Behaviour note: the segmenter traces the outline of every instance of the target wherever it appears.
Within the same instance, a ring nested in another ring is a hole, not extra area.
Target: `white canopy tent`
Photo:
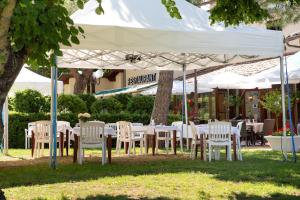
[[[300,82],[300,52],[296,53],[296,54],[289,56],[286,58],[288,69],[287,68],[289,83],[291,84],[295,84]],[[255,81],[259,83],[263,83],[268,82],[271,84],[279,84],[281,83],[280,74],[280,63],[278,63],[278,65],[274,67],[257,74],[252,76],[251,78]]]
[[[21,70],[10,90],[9,92],[9,96],[14,96],[14,94],[18,91],[29,89],[37,90],[38,91],[44,95],[51,95],[51,79],[40,75],[28,69],[26,65],[21,69]],[[63,92],[63,83],[62,81],[58,81],[58,88],[57,90],[58,94],[64,93]]]
[[[103,1],[102,3],[105,13],[102,15],[97,15],[94,11],[98,5],[97,0],[91,0],[85,4],[84,9],[78,11],[72,15],[75,24],[80,25],[85,31],[85,39],[82,39],[80,44],[71,47],[63,47],[64,56],[58,59],[58,67],[73,68],[92,68],[154,70],[184,70],[184,84],[185,82],[185,70],[205,68],[223,63],[239,62],[253,57],[262,56],[266,57],[283,55],[283,36],[281,32],[248,27],[244,26],[224,28],[222,24],[210,26],[209,14],[205,11],[183,0],[175,0],[182,17],[181,21],[170,17],[160,0],[117,0]],[[56,132],[56,103],[55,90],[56,68],[53,66],[53,94],[54,96],[52,105],[53,115],[53,131]],[[186,89],[184,86],[185,100],[185,117],[187,114]],[[186,116],[186,124],[189,120]]]
[[[197,81],[198,87],[214,88],[227,89],[251,89],[258,88],[262,89],[267,88],[271,88],[271,84],[268,82],[258,82],[250,76],[245,76],[238,74],[237,73],[228,71],[229,72],[216,73],[214,72],[197,77]],[[194,81],[192,78],[186,81],[190,82],[189,83]]]
[[[183,95],[183,81],[175,81],[177,80],[173,81],[172,95]],[[145,90],[140,93],[143,95],[155,95],[157,92],[157,85],[154,86]],[[195,91],[194,88],[194,83],[190,82],[187,82],[186,85],[186,93],[189,94]],[[213,90],[209,88],[203,88],[197,87],[198,93],[205,93],[212,92]]]
[[[28,89],[36,90],[40,92],[41,94],[46,95],[51,95],[52,90],[51,87],[51,79],[40,75],[28,69],[27,70],[28,65],[24,65],[17,77],[8,94],[8,96],[14,96],[16,92],[21,91]],[[3,118],[4,129],[3,140],[3,145],[4,153],[7,154],[8,146],[8,124],[9,122],[8,117],[9,113],[8,106],[8,101],[7,98],[3,106],[3,114],[2,112]],[[62,95],[63,91],[63,82],[61,81],[57,81],[58,86],[57,89],[57,93]]]

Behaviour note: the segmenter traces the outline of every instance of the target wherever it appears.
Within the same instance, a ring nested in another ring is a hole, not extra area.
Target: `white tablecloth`
[[[252,129],[254,133],[262,132],[263,131],[263,127],[264,123],[246,123],[246,126],[251,127],[252,127]]]
[[[66,131],[67,129],[71,131],[72,129],[67,121],[67,123],[65,123],[57,122],[57,137],[61,136],[60,135],[60,132],[66,133]],[[30,138],[32,134],[32,130],[33,131],[35,130],[35,126],[33,125],[32,125],[30,127],[29,125],[28,131],[28,135]]]
[[[132,132],[141,132],[145,134],[152,135],[154,135],[155,132],[160,132],[173,131],[175,131],[173,130],[178,131],[178,127],[176,126],[171,126],[159,125],[151,126],[153,125],[150,125],[146,126],[132,126],[131,129]]]
[[[199,137],[201,134],[208,134],[209,130],[208,129],[208,124],[203,124],[195,126],[197,127],[197,133]],[[236,134],[234,135],[238,136],[240,135],[239,129],[236,127],[232,126],[231,129],[232,134]]]

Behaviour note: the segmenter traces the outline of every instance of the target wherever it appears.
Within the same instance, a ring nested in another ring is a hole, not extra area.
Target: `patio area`
[[[113,156],[114,164],[99,167],[99,151],[90,150],[86,153],[87,157],[86,162],[81,166],[72,163],[71,157],[59,158],[59,165],[57,170],[49,170],[49,157],[32,160],[25,155],[31,154],[29,150],[11,149],[10,154],[12,161],[0,161],[0,173],[1,185],[8,199],[164,199],[230,199],[299,199],[300,189],[299,163],[281,162],[282,157],[280,152],[269,151],[269,149],[255,148],[243,148],[244,162],[234,162],[220,161],[211,163],[190,159],[188,154],[184,153],[176,156],[163,154],[155,156],[143,156],[135,157]],[[15,158],[20,160],[15,162]]]

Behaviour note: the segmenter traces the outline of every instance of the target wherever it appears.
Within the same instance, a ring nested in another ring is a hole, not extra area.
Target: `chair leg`
[[[144,149],[143,141],[145,140],[141,139],[140,142],[140,155],[144,154],[143,153],[143,147]]]
[[[228,155],[227,160],[232,161],[231,154],[231,145],[229,145],[227,146],[228,150],[228,154],[227,157]]]
[[[129,156],[131,152],[132,142],[132,141],[129,141],[128,150],[128,154]],[[125,143],[124,142],[124,144],[125,144]]]
[[[264,136],[262,134],[261,139],[261,146],[265,145],[264,144]]]
[[[241,147],[241,143],[239,138],[238,141],[238,153],[239,151],[238,156],[239,156],[239,160],[242,161],[242,156]]]
[[[156,144],[155,153],[158,154],[158,138],[156,136]]]
[[[211,144],[207,145],[209,146],[209,162],[211,162],[211,157],[212,151]]]
[[[135,141],[132,141],[133,151],[133,155],[137,154],[136,153],[135,145]]]
[[[183,152],[183,138],[180,138],[180,144],[181,152]]]

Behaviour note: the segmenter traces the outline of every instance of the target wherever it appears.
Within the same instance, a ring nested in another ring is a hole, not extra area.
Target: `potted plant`
[[[91,115],[88,113],[79,113],[78,116],[79,122],[82,123],[86,122],[90,119]]]
[[[279,90],[273,90],[275,91],[268,92],[263,98],[260,102],[263,107],[264,108],[271,112],[275,114],[276,126],[276,130],[278,130],[278,120],[279,116],[282,112],[282,105],[281,98],[281,94]]]
[[[286,137],[283,136],[283,128],[273,133],[272,136],[265,136],[265,139],[267,139],[271,146],[272,150],[292,152],[292,140],[291,136],[292,134],[291,130],[287,125],[286,130]],[[298,135],[294,135],[295,147],[295,151],[298,152],[299,152],[300,148],[300,136]]]

